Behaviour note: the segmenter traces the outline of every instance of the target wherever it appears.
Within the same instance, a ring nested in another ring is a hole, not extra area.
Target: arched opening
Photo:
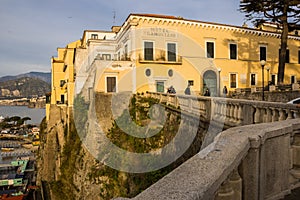
[[[209,70],[205,72],[203,76],[203,94],[205,93],[206,89],[209,89],[210,93],[210,96],[218,96],[217,89],[217,76],[215,72],[211,70]]]

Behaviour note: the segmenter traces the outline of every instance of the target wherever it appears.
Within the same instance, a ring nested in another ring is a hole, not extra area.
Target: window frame
[[[277,85],[278,77],[278,75],[276,74],[271,74],[271,80],[269,80],[273,83],[272,84]],[[275,78],[274,83],[273,80],[273,76],[275,76]]]
[[[256,86],[257,86],[257,82],[258,82],[257,78],[257,76],[258,78],[257,73],[250,73],[250,86]],[[252,75],[256,76],[254,78],[254,83],[255,81],[254,85],[252,83]]]
[[[94,40],[98,39],[98,34],[92,33],[91,35],[91,39],[95,39]]]
[[[154,61],[155,53],[155,42],[150,40],[144,40],[143,43],[143,59],[146,61]],[[146,56],[145,49],[146,51],[145,46],[147,45],[144,45],[148,42],[148,43],[152,43],[152,59],[146,59]]]
[[[118,86],[117,88],[118,84],[118,76],[116,75],[111,74],[107,74],[106,76],[105,74],[105,93],[117,93],[118,91]],[[108,87],[107,78],[115,78],[116,83],[115,81],[116,86],[115,87],[115,91],[111,92],[108,92]]]
[[[229,59],[232,60],[238,60],[238,44],[235,42],[229,42],[228,46],[229,52]],[[230,53],[232,53],[231,49],[231,45],[235,45],[236,49],[235,50],[235,58],[232,58],[232,54]]]
[[[166,45],[166,52],[167,56],[166,54],[166,60],[170,62],[176,62],[177,61],[177,57],[178,53],[177,54],[178,51],[177,46],[178,46],[176,42],[167,42]],[[170,60],[169,57],[169,50],[168,45],[170,44],[174,44],[175,46],[175,60]]]
[[[296,83],[297,83],[297,79],[296,75],[291,75],[290,78],[290,82],[291,84]],[[292,78],[294,78],[294,82],[292,82]]]
[[[229,73],[229,87],[234,89],[237,88],[238,88],[238,73],[232,72],[233,73]],[[232,87],[231,82],[232,84],[232,80],[231,75],[235,75],[234,74],[236,75],[235,81],[236,85],[235,87]]]
[[[259,61],[263,60],[267,61],[267,45],[259,45]],[[265,58],[262,58],[262,53],[261,48],[265,48]]]
[[[213,40],[205,40],[205,57],[211,59],[215,59],[216,57],[216,50],[215,41]],[[213,56],[211,57],[208,56],[208,43],[212,43],[213,45]]]

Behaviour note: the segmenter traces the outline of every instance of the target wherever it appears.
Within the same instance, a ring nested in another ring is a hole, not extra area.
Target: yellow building
[[[255,29],[244,26],[239,27],[222,24],[204,22],[195,20],[188,20],[181,17],[143,14],[130,14],[122,26],[113,28],[112,32],[101,32],[102,37],[90,34],[90,40],[85,33],[85,41],[82,41],[86,48],[98,49],[96,54],[88,56],[90,64],[88,68],[97,68],[98,74],[96,86],[96,90],[102,92],[110,92],[128,90],[136,92],[151,91],[166,92],[166,88],[172,85],[181,93],[189,83],[195,94],[203,94],[204,88],[208,87],[213,96],[218,96],[224,85],[229,89],[258,87],[262,87],[262,70],[260,60],[266,60],[264,71],[266,85],[270,80],[273,84],[277,84],[277,70],[280,41],[280,34],[272,25],[268,24]],[[300,37],[295,34],[290,34],[288,42],[287,61],[285,73],[285,84],[297,82],[297,67],[299,67],[299,57]],[[111,46],[111,52],[103,52],[104,46]],[[112,60],[110,64],[106,60]]]
[[[46,106],[46,119],[49,120],[50,104],[56,104],[56,105],[72,107],[73,106],[75,78],[74,62],[76,49],[80,44],[80,40],[68,44],[65,48],[57,48],[57,57],[51,57],[51,71],[52,75],[51,88],[51,95],[48,101],[49,102]]]
[[[149,14],[130,14],[125,21],[122,26],[113,26],[111,31],[85,30],[81,40],[70,44],[66,48],[58,49],[58,58],[52,58],[52,74],[53,78],[51,100],[53,104],[67,103],[72,106],[72,98],[74,94],[82,93],[88,100],[91,90],[107,93],[124,91],[135,92],[144,92],[148,91],[165,92],[172,85],[179,94],[183,94],[186,87],[190,85],[193,94],[201,96],[207,87],[210,91],[212,96],[217,96],[221,93],[223,86],[227,86],[228,90],[232,91],[238,88],[251,88],[262,87],[262,79],[263,73],[265,86],[270,81],[273,85],[277,85],[277,72],[280,43],[280,34],[273,24],[265,24],[257,28],[250,28],[246,26],[236,26],[185,19],[181,17]],[[300,38],[297,32],[289,34],[284,83],[288,84],[295,83],[299,79],[300,55]],[[263,70],[260,61],[265,59],[266,63]],[[76,80],[74,85],[74,73]],[[66,84],[62,84],[64,80]]]

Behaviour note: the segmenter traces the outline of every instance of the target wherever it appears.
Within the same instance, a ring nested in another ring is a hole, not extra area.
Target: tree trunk
[[[286,55],[287,46],[288,32],[288,27],[287,14],[288,4],[285,4],[284,9],[282,21],[283,22],[282,25],[281,41],[279,58],[278,73],[278,85],[282,85],[284,82],[284,77],[285,65],[286,59],[285,61]]]

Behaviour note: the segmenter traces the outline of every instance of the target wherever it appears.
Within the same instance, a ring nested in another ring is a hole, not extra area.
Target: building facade
[[[250,28],[246,26],[236,26],[185,19],[181,17],[147,14],[130,14],[125,21],[122,26],[113,26],[111,31],[86,30],[80,40],[70,44],[65,48],[58,48],[58,58],[52,58],[52,84],[51,103],[56,104],[62,103],[72,107],[74,94],[82,93],[88,100],[91,90],[107,93],[126,91],[135,93],[148,91],[159,92],[166,92],[168,87],[173,86],[178,94],[183,94],[186,87],[190,87],[193,94],[202,95],[207,88],[212,96],[219,96],[224,85],[231,91],[240,88],[253,88],[262,87],[262,77],[265,84],[277,85],[277,72],[280,42],[280,33],[274,24],[265,24],[257,28]],[[297,32],[292,32],[288,38],[288,46],[286,60],[284,83],[289,84],[296,83],[300,77],[299,73],[300,61],[300,38]],[[266,61],[263,69],[261,65],[261,60]]]

